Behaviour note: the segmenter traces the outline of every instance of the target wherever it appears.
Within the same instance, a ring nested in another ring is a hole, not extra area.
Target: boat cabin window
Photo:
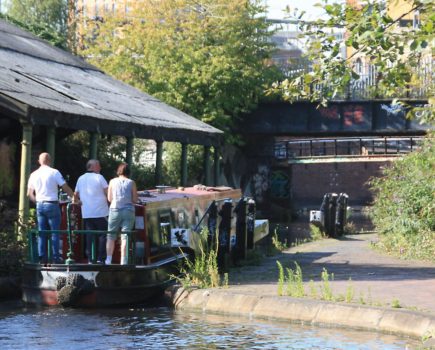
[[[171,225],[170,214],[168,213],[161,213],[159,216],[159,245],[162,246],[170,246],[171,229]]]

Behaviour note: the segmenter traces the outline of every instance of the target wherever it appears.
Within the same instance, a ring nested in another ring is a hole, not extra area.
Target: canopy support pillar
[[[54,127],[49,126],[46,130],[46,151],[50,154],[51,158],[51,164],[54,168],[55,162],[55,144],[56,140],[55,138],[56,132],[56,128]]]
[[[133,144],[134,138],[130,137],[127,137],[126,140],[126,162],[129,166],[131,168],[133,160]]]
[[[211,185],[211,178],[210,173],[211,169],[210,154],[210,146],[204,146],[203,162],[204,178],[204,185],[209,186]]]
[[[182,187],[186,187],[187,183],[187,144],[183,143],[182,142],[181,157],[181,185]]]
[[[23,129],[21,147],[20,179],[19,196],[19,206],[18,210],[20,227],[19,230],[19,236],[22,241],[25,237],[25,233],[29,215],[29,201],[27,195],[27,187],[28,179],[30,175],[31,163],[32,143],[32,139],[33,129],[31,124],[27,123],[22,124]]]
[[[163,161],[163,141],[155,141],[156,143],[156,154],[155,175],[155,186],[162,185]]]
[[[89,155],[89,159],[97,159],[98,146],[98,142],[99,134],[94,132],[90,134],[90,142]]]
[[[220,170],[220,161],[219,152],[219,148],[215,146],[214,149],[214,155],[213,153],[214,159],[214,186],[218,186]]]

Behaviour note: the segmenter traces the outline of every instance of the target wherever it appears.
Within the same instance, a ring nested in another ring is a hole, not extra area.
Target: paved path
[[[314,279],[317,290],[322,283],[320,277],[322,269],[326,268],[329,273],[334,273],[334,281],[330,282],[335,296],[346,294],[347,286],[351,285],[354,292],[355,303],[365,303],[376,306],[390,306],[394,299],[404,308],[426,312],[435,316],[435,264],[402,260],[384,255],[374,250],[369,245],[378,238],[375,234],[361,234],[346,237],[342,239],[329,239],[308,243],[289,249],[277,256],[267,258],[258,266],[247,266],[231,270],[229,291],[240,292],[246,294],[277,295],[278,270],[276,260],[279,260],[285,266],[295,267],[293,261],[297,261],[303,271],[306,293],[310,295],[309,280]]]

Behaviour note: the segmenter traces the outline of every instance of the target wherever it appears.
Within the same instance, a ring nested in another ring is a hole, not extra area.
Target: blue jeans
[[[61,221],[61,213],[59,203],[37,202],[36,206],[36,210],[38,226],[38,230],[59,230]],[[43,260],[47,259],[46,247],[47,243],[47,233],[40,233],[38,237],[38,250],[39,258]],[[51,234],[52,241],[53,259],[55,261],[59,259],[59,234]]]
[[[91,261],[91,257],[92,253],[91,249],[94,238],[98,238],[98,246],[97,251],[98,257],[98,261],[104,261],[106,253],[106,234],[99,234],[95,235],[87,234],[86,237],[86,253],[89,261]],[[101,217],[99,218],[87,218],[83,219],[84,223],[84,230],[90,230],[107,231],[108,226],[108,222],[106,217]]]
[[[107,239],[116,240],[118,230],[121,229],[121,231],[132,231],[135,221],[135,211],[128,208],[122,209],[112,209],[112,207],[109,211],[108,230],[111,232],[107,235]],[[126,235],[121,235],[122,239],[127,239]]]

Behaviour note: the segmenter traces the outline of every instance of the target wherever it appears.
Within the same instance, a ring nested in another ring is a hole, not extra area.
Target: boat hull
[[[30,304],[51,306],[60,305],[78,307],[103,307],[146,303],[152,298],[162,294],[167,287],[173,283],[173,276],[179,274],[180,259],[185,259],[185,255],[181,254],[149,265],[113,265],[81,264],[65,265],[55,264],[48,266],[36,264],[25,264],[23,275],[23,301]],[[81,284],[71,281],[76,280],[79,274]]]

